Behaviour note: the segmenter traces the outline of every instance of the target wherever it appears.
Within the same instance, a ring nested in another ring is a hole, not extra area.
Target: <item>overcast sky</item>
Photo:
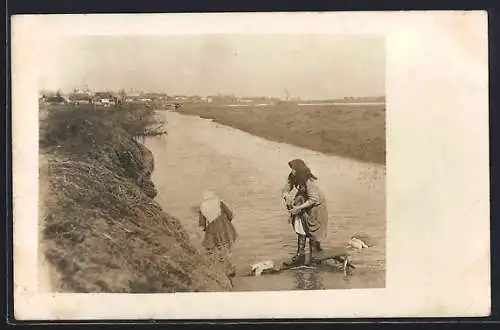
[[[287,88],[291,97],[299,97],[303,99],[336,98],[347,96],[385,96],[385,43],[382,36],[299,35],[228,35],[142,36],[90,36],[74,38],[63,42],[48,43],[44,50],[46,55],[40,82],[40,88],[70,90],[76,86],[86,84],[93,90],[117,90],[121,88],[148,91],[193,95],[234,94],[240,96],[274,96],[283,97]]]

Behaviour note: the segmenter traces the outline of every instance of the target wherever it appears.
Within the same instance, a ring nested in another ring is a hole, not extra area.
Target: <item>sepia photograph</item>
[[[113,292],[150,293],[194,291],[328,289],[385,287],[385,151],[384,36],[291,35],[120,36],[97,36],[76,38],[60,44],[53,64],[47,64],[42,77],[40,95],[41,219],[40,253],[56,273],[48,278],[50,290],[68,292]]]
[[[450,280],[438,270],[436,251],[452,248],[445,240],[461,240],[467,231],[482,243],[488,243],[487,216],[475,226],[442,213],[457,201],[459,189],[450,188],[447,203],[440,197],[449,186],[444,168],[451,162],[457,164],[455,171],[466,183],[462,153],[455,157],[444,126],[439,134],[432,131],[446,118],[425,105],[414,103],[416,110],[406,110],[405,99],[423,91],[410,86],[409,80],[425,85],[414,68],[400,60],[411,53],[406,49],[399,57],[389,51],[396,43],[389,33],[397,28],[374,14],[372,26],[353,27],[364,18],[353,13],[351,17],[339,14],[337,28],[321,30],[306,13],[295,29],[286,30],[298,16],[240,14],[243,23],[236,29],[238,17],[223,16],[214,24],[217,14],[200,16],[198,29],[188,25],[196,15],[153,15],[146,33],[140,15],[126,15],[120,20],[102,15],[69,18],[62,15],[20,18],[18,35],[29,30],[40,55],[27,54],[28,39],[16,38],[19,50],[13,64],[13,81],[22,76],[26,85],[14,90],[14,115],[25,105],[35,111],[23,129],[38,133],[30,139],[31,155],[20,157],[23,146],[18,138],[13,160],[37,170],[17,191],[17,214],[14,233],[17,278],[36,275],[33,295],[25,299],[41,294],[54,302],[44,315],[48,318],[97,318],[77,306],[91,307],[90,297],[113,297],[150,297],[148,315],[164,315],[153,307],[163,301],[168,318],[196,317],[188,304],[196,298],[200,317],[227,318],[239,317],[308,317],[296,304],[297,299],[314,315],[349,316],[380,316],[400,307],[403,315],[449,313],[448,308],[422,303],[429,300],[435,276],[442,284]],[[487,103],[483,72],[480,67],[464,85],[470,96]],[[466,196],[483,212],[488,212],[485,185]],[[477,286],[489,288],[489,258],[478,266]],[[112,313],[101,311],[106,317],[137,318],[140,312],[129,304],[129,314],[115,306]],[[276,28],[248,28],[253,17],[276,22]],[[469,250],[471,263],[489,253],[483,244]],[[329,293],[340,295],[337,306],[319,307]],[[477,166],[466,160],[468,168],[488,164],[483,149],[476,151]],[[213,306],[218,301],[220,307],[238,303],[240,311],[225,314]],[[423,298],[403,300],[398,285]],[[462,121],[448,136],[472,131]],[[424,98],[428,105],[440,101],[435,89]],[[373,296],[368,308],[358,309],[356,301]],[[389,245],[392,251],[393,283],[388,273]],[[392,197],[388,195],[388,178],[392,173],[394,181]],[[442,181],[430,180],[431,167],[431,163]],[[471,214],[464,198],[459,215]],[[30,219],[20,213],[33,201]],[[415,17],[412,44],[418,44],[417,27]],[[458,223],[445,239],[448,224],[452,220]],[[280,298],[279,312],[267,297]],[[21,190],[34,195],[20,203]],[[30,254],[19,244],[29,239]],[[28,170],[24,167],[13,170],[20,177]],[[390,229],[390,222],[410,228]],[[485,293],[477,313],[484,313]],[[420,63],[433,60],[432,55],[423,56]],[[31,255],[30,267],[20,265]],[[85,303],[70,299],[76,293]],[[410,118],[427,113],[425,120]],[[394,307],[383,310],[382,301]],[[129,21],[130,29],[118,29]],[[402,32],[398,46],[404,48]],[[481,141],[473,146],[488,147]],[[35,34],[36,22],[42,28]],[[336,315],[331,308],[342,308]]]

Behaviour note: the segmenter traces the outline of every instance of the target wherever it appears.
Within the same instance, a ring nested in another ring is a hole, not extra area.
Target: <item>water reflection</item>
[[[314,290],[325,289],[322,283],[317,270],[313,269],[302,269],[294,271],[296,282],[296,289],[301,290]]]

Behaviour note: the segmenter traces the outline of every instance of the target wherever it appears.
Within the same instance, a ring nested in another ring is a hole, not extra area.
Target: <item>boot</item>
[[[301,239],[300,235],[297,235],[297,249],[295,255],[291,258],[292,262],[299,256],[300,252]]]
[[[314,263],[313,256],[313,252],[315,248],[314,240],[311,238],[309,238],[309,259],[307,264],[310,265],[312,265]]]
[[[310,252],[309,264],[315,264],[319,263],[319,260],[314,258],[313,256],[313,252],[319,252],[323,251],[320,242],[312,238],[309,238],[309,254]]]
[[[316,241],[315,239],[314,244],[314,251],[317,252],[321,252],[323,251],[320,241]]]
[[[297,235],[297,249],[295,254],[291,259],[291,261],[287,261],[283,263],[284,266],[289,267],[294,265],[299,257],[300,253],[301,239],[301,235]]]
[[[290,262],[284,262],[285,266],[292,267],[302,265],[306,264],[305,263],[305,251],[306,237],[302,235],[298,235],[297,244],[297,250],[296,255],[292,258]]]

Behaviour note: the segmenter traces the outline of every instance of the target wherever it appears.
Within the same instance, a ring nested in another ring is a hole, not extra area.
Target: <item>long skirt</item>
[[[235,268],[232,264],[231,259],[231,251],[228,243],[221,243],[207,250],[209,258],[212,264],[213,264],[217,267],[222,269],[225,273],[225,274],[229,276],[233,276],[235,272]]]

